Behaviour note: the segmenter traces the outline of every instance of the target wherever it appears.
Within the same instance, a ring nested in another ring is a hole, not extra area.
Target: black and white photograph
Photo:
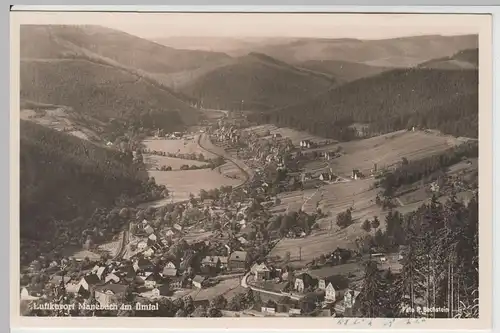
[[[452,325],[490,318],[491,263],[478,260],[491,258],[491,195],[491,165],[491,151],[479,144],[491,145],[491,83],[482,71],[491,72],[490,20],[484,15],[379,14],[125,13],[20,13],[14,27],[19,44],[12,44],[19,75],[12,92],[16,101],[12,126],[17,126],[18,191],[11,199],[18,218],[13,242],[16,249],[16,310],[21,320],[39,317],[149,317],[214,318],[262,322],[286,318],[329,318],[334,324],[377,319],[426,323],[453,318]]]

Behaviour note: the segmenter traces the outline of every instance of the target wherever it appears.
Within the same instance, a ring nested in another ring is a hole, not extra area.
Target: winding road
[[[267,294],[281,297],[282,296],[286,296],[292,298],[290,299],[299,300],[302,298],[298,296],[291,293],[276,292],[256,287],[252,285],[249,285],[247,281],[248,278],[251,274],[251,272],[247,272],[242,278],[241,282],[241,286],[244,288],[248,288],[254,291]]]
[[[203,149],[208,152],[217,156],[222,157],[227,160],[238,168],[244,176],[244,181],[240,184],[234,187],[236,188],[244,185],[251,179],[252,175],[251,170],[242,161],[235,159],[220,148],[213,145],[209,138],[207,134],[203,133],[204,134],[197,135],[196,140],[197,144]],[[114,260],[118,260],[124,256],[126,252],[126,247],[128,244],[130,236],[130,222],[124,228],[120,245],[118,250],[113,258]],[[139,206],[144,209],[144,203]],[[153,201],[149,204],[155,203],[157,201]]]
[[[203,133],[199,135],[198,134],[196,139],[197,143],[201,148],[210,153],[218,156],[223,158],[227,160],[238,168],[244,176],[244,180],[242,184],[238,185],[237,187],[241,186],[245,184],[250,180],[252,176],[252,172],[250,168],[240,160],[234,158],[226,152],[221,148],[214,145],[210,140],[210,139],[206,133]]]

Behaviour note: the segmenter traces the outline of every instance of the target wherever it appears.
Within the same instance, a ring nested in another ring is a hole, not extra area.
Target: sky
[[[420,35],[446,35],[477,34],[481,28],[485,28],[485,15],[447,14],[328,14],[310,14],[298,13],[294,14],[280,13],[269,14],[247,13],[126,13],[100,12],[96,13],[68,12],[51,12],[39,13],[23,13],[25,18],[20,21],[41,24],[89,24],[102,25],[127,32],[140,37],[152,39],[162,37],[184,36],[229,37],[299,37],[334,38],[380,39]]]
[[[477,16],[451,15],[387,15],[367,14],[363,15],[355,14],[238,14],[185,14],[179,13],[173,14],[155,13],[146,15],[140,14],[127,20],[117,17],[106,21],[106,26],[124,31],[145,38],[151,38],[181,36],[246,37],[301,37],[334,38],[379,39],[421,35],[450,35],[475,34],[479,32],[477,25]]]

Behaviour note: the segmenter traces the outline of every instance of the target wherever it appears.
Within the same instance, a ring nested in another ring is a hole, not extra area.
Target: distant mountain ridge
[[[252,52],[247,55],[236,58],[228,64],[218,67],[199,76],[180,88],[181,92],[202,102],[204,107],[233,110],[259,110],[270,109],[294,103],[317,94],[329,88],[336,83],[335,79],[324,74],[307,69],[296,67],[261,53]]]
[[[318,72],[324,73],[336,79],[340,83],[347,83],[361,78],[375,75],[393,69],[389,67],[384,67],[372,66],[364,64],[338,60],[311,60],[303,62],[297,63],[297,66],[301,68],[306,68]]]
[[[107,58],[128,67],[137,69],[152,73],[168,73],[197,68],[209,63],[215,63],[231,58],[226,54],[219,52],[213,52],[194,50],[180,50],[168,47],[121,31],[94,25],[21,25],[21,58],[66,58],[76,47],[87,50],[93,54]]]
[[[446,56],[450,56],[461,50],[478,47],[478,35],[450,36],[428,35],[424,36],[405,37],[377,40],[337,39],[323,39],[305,38],[281,44],[264,45],[252,51],[263,53],[280,60],[293,64],[314,60],[332,60],[353,62],[382,67],[410,67],[429,60]]]
[[[479,51],[476,47],[475,49],[470,49],[462,50],[449,57],[445,57],[428,61],[423,63],[418,66],[424,68],[449,69],[477,69],[479,65]]]
[[[169,64],[167,59],[183,58],[185,52],[167,48],[158,44],[130,35],[110,29],[93,26],[21,26],[21,98],[43,103],[65,105],[80,113],[90,115],[102,120],[117,118],[141,126],[163,126],[168,130],[175,130],[196,122],[198,118],[198,112],[189,105],[189,98],[169,88],[158,80],[157,71],[169,72],[177,69],[175,64]],[[198,57],[206,58],[206,53],[188,50]],[[190,62],[185,59],[181,69]]]

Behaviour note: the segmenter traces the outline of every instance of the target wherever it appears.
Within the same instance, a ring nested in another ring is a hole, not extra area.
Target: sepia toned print
[[[397,322],[427,325],[444,318],[462,327],[469,322],[490,325],[489,263],[479,262],[479,252],[491,252],[491,211],[491,194],[484,181],[491,173],[488,133],[481,126],[491,122],[491,84],[483,71],[490,65],[489,17],[463,16],[464,25],[442,24],[443,20],[420,15],[385,15],[388,20],[368,25],[342,14],[309,14],[310,29],[303,16],[286,14],[218,14],[220,19],[205,31],[195,20],[217,14],[106,14],[113,19],[92,19],[93,14],[59,13],[18,13],[17,30],[18,91],[14,110],[17,126],[18,211],[14,297],[21,320],[61,317],[111,317],[202,318],[245,322],[251,320],[269,328],[273,320],[330,320],[332,325],[354,323],[371,327],[373,320],[382,320],[386,328]],[[240,18],[242,25],[228,32],[226,23]],[[246,30],[253,17],[255,24],[268,29]]]

